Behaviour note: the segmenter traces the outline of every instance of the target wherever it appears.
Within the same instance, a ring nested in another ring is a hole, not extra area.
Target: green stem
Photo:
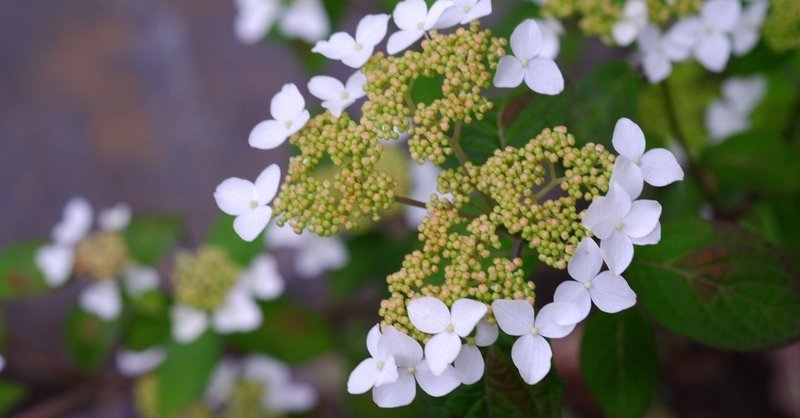
[[[469,161],[466,155],[463,150],[460,146],[460,139],[462,127],[462,122],[458,121],[455,126],[454,134],[449,140],[449,144],[459,162],[462,166],[466,166]]]
[[[784,137],[787,142],[791,142],[798,137],[798,133],[800,133],[800,88],[795,95],[795,100],[790,111],[789,112],[787,121],[788,121],[787,125],[784,131]]]

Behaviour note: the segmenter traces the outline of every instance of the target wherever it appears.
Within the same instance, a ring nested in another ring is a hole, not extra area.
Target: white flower
[[[439,376],[433,374],[426,360],[423,360],[423,351],[419,344],[412,338],[400,332],[393,327],[386,327],[383,331],[381,338],[387,340],[384,344],[389,348],[395,359],[398,375],[397,381],[373,388],[373,399],[378,406],[385,408],[392,408],[408,405],[413,401],[416,395],[415,380],[425,392],[434,397],[441,397],[451,392],[460,385],[460,379],[454,368],[448,365]]]
[[[367,80],[366,76],[360,70],[351,75],[345,84],[332,77],[326,76],[317,76],[312,78],[308,85],[309,91],[316,97],[323,100],[322,106],[330,111],[332,115],[338,118],[344,110],[356,101],[366,95],[364,90]]]
[[[273,119],[262,121],[251,131],[248,141],[252,147],[265,150],[276,148],[281,145],[291,136],[303,128],[310,118],[310,114],[305,108],[305,100],[295,85],[290,83],[283,86],[281,90],[272,98],[270,112]]]
[[[463,344],[459,353],[454,362],[454,367],[461,380],[462,384],[469,385],[477,382],[483,376],[485,364],[482,356],[478,347],[484,347],[492,345],[497,339],[499,335],[499,331],[497,325],[491,324],[484,318],[479,321],[476,327],[476,334],[474,340],[474,344],[466,343]]]
[[[704,118],[705,124],[710,136],[714,143],[719,143],[733,135],[747,131],[750,125],[748,119],[748,115],[744,114],[725,101],[720,100],[716,100],[707,107]]]
[[[636,305],[636,296],[625,280],[625,279],[608,271],[600,272],[603,262],[601,251],[593,239],[587,237],[583,239],[575,251],[568,265],[568,271],[573,280],[566,281],[560,284],[554,293],[554,301],[558,302],[573,303],[580,309],[580,318],[584,319],[588,315],[593,301],[602,312],[615,313]]]
[[[86,311],[96,315],[107,322],[116,319],[122,311],[122,300],[119,288],[116,281],[112,279],[106,279],[92,284],[82,291],[79,297],[79,305]]]
[[[52,231],[52,237],[56,244],[70,246],[75,245],[85,237],[91,229],[93,216],[93,211],[89,203],[83,198],[77,197],[69,200],[63,211],[62,219],[59,223],[55,225]]]
[[[435,27],[439,29],[445,29],[460,24],[467,24],[473,21],[492,14],[492,7],[491,0],[455,0],[453,6],[447,9],[438,20]]]
[[[272,208],[268,206],[277,193],[279,186],[281,174],[278,166],[274,164],[263,170],[254,183],[240,178],[229,178],[217,186],[214,197],[220,209],[227,214],[236,217],[233,225],[237,234],[245,241],[253,241],[264,229],[270,221],[272,214]]]
[[[560,38],[565,32],[561,22],[554,18],[548,18],[544,19],[534,19],[539,26],[542,36],[542,46],[538,56],[555,60],[560,51]]]
[[[153,370],[162,363],[166,356],[166,352],[164,348],[160,347],[152,347],[143,351],[133,351],[122,349],[118,350],[116,356],[116,366],[121,375],[128,377],[140,376]]]
[[[132,215],[130,206],[124,203],[120,203],[108,209],[101,210],[98,215],[98,224],[101,229],[107,231],[114,231],[116,232],[124,230],[129,224]]]
[[[751,51],[759,41],[760,37],[761,28],[766,17],[768,6],[767,1],[757,0],[750,4],[742,13],[741,17],[732,32],[733,50],[735,55],[740,56],[744,55]]]
[[[390,339],[383,339],[379,324],[375,325],[368,334],[366,343],[368,351],[371,357],[362,361],[351,373],[347,383],[348,392],[352,394],[361,394],[366,392],[375,387],[394,382],[398,380],[398,372],[394,357],[391,353],[391,348],[388,344]]]
[[[759,74],[748,77],[731,77],[725,80],[722,85],[722,91],[723,99],[735,109],[745,114],[752,112],[763,99],[766,93],[767,85],[767,79],[762,75]]]
[[[172,323],[172,333],[175,340],[180,343],[189,343],[195,340],[208,329],[209,319],[205,312],[183,305],[178,304],[171,308],[170,314]]]
[[[439,299],[432,297],[422,297],[413,300],[407,305],[408,316],[413,325],[421,331],[430,334],[434,334],[425,345],[425,356],[433,374],[439,376],[457,357],[461,349],[461,337],[467,337],[486,313],[488,309],[484,303],[469,299],[459,299],[452,304],[452,311]]]
[[[513,55],[506,55],[500,60],[494,80],[494,86],[502,88],[513,88],[519,86],[524,80],[528,87],[538,93],[548,95],[555,95],[564,90],[564,79],[556,64],[552,59],[540,55],[544,46],[542,33],[536,21],[529,19],[519,25],[511,35],[510,44]]]
[[[301,234],[297,234],[288,226],[280,227],[276,224],[272,224],[266,234],[266,241],[270,248],[288,248],[296,251],[294,262],[294,271],[302,278],[309,279],[318,277],[326,271],[339,269],[348,263],[349,257],[345,243],[339,237],[322,237],[304,230]]]
[[[313,43],[325,37],[330,32],[330,23],[324,6],[320,0],[295,0],[286,10],[280,21],[280,28],[282,32],[286,37],[300,39],[308,43]]]
[[[376,45],[382,41],[386,34],[389,18],[386,14],[366,15],[359,23],[354,37],[344,32],[333,33],[328,41],[318,41],[311,51],[321,54],[330,59],[338,60],[353,68],[361,68],[368,60],[372,54]]]
[[[749,77],[732,77],[726,80],[722,86],[723,99],[712,102],[706,110],[705,117],[705,124],[711,138],[716,144],[733,135],[747,131],[750,127],[749,115],[766,94],[766,80],[761,74]]]
[[[142,266],[134,266],[127,269],[123,272],[123,283],[128,293],[133,297],[137,297],[149,291],[157,289],[159,284],[159,274],[155,269]]]
[[[500,328],[507,334],[519,337],[512,346],[511,356],[525,382],[532,385],[542,380],[550,370],[552,354],[549,344],[545,338],[562,338],[571,333],[579,319],[579,311],[575,305],[556,302],[551,303],[540,309],[539,314],[535,316],[533,306],[525,300],[496,300],[492,305],[493,312]]]
[[[280,13],[280,0],[236,0],[237,13],[234,25],[235,33],[240,42],[247,44],[253,44],[258,42],[266,36],[277,19]]]
[[[619,46],[628,46],[636,39],[639,33],[648,23],[648,14],[647,5],[644,0],[627,0],[624,6],[622,17],[612,28],[612,37]]]
[[[434,28],[439,19],[447,9],[453,6],[454,2],[450,0],[438,0],[433,4],[429,10],[425,0],[403,0],[397,4],[393,12],[393,20],[400,30],[391,35],[388,41],[387,47],[387,51],[391,56],[404,50],[423,37],[426,32]]]
[[[285,282],[278,269],[277,261],[270,255],[265,254],[257,257],[252,261],[250,265],[241,275],[239,285],[245,289],[256,298],[260,300],[272,300],[281,296],[285,288]]]
[[[708,70],[714,72],[721,72],[726,66],[730,56],[732,48],[731,40],[728,36],[738,22],[741,12],[741,3],[737,0],[709,0],[703,4],[700,16],[689,16],[680,21],[673,27],[672,32],[677,42],[681,45],[690,48],[694,57]]]
[[[654,84],[662,81],[668,77],[672,70],[672,62],[680,61],[686,59],[690,53],[689,49],[674,41],[674,37],[669,34],[662,35],[659,29],[655,26],[649,25],[641,30],[637,43],[639,50],[642,55],[642,63],[645,74],[649,82]]]
[[[57,287],[65,283],[72,273],[74,265],[75,257],[74,247],[55,244],[50,244],[37,249],[35,256],[35,261],[37,266],[42,272],[45,280],[48,285],[52,287]]]
[[[644,182],[657,187],[662,187],[683,179],[684,173],[673,154],[666,149],[658,148],[645,152],[645,137],[640,127],[630,119],[622,118],[617,121],[612,139],[612,143],[615,149],[619,153],[612,173],[611,182],[617,182],[623,187],[631,199],[636,199],[641,194]]]
[[[644,239],[656,230],[662,209],[660,204],[653,200],[642,200],[632,201],[625,189],[617,183],[613,181],[606,196],[595,199],[584,214],[583,225],[591,231],[602,241],[600,246],[602,255],[611,272],[618,275],[622,273],[631,263],[633,256],[633,245],[637,243],[637,239]]]
[[[221,334],[228,334],[236,332],[246,332],[254,330],[260,326],[263,320],[263,316],[259,307],[248,293],[242,289],[234,288],[228,293],[222,306],[218,307],[214,312],[207,312],[185,305],[177,304],[171,309],[172,329],[173,338],[180,343],[191,343],[210,328]]]

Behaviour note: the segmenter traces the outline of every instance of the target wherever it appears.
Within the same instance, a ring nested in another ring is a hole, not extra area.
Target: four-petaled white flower
[[[683,179],[684,173],[673,154],[668,150],[661,148],[651,149],[645,153],[645,139],[644,134],[639,126],[628,118],[622,118],[617,121],[612,139],[612,143],[615,149],[619,153],[612,173],[611,182],[617,182],[623,187],[631,199],[636,199],[641,194],[644,182],[657,187],[662,187]]]
[[[319,41],[311,50],[333,60],[338,60],[353,68],[360,68],[369,60],[375,48],[385,37],[390,17],[384,13],[374,15],[368,15],[361,19],[357,27],[355,37],[343,32],[334,33],[328,40]]]
[[[639,240],[649,240],[649,236],[657,230],[662,209],[660,204],[653,200],[642,200],[632,201],[625,189],[614,181],[610,187],[607,195],[594,200],[585,213],[583,220],[583,225],[602,241],[600,246],[602,255],[611,272],[618,275],[622,273],[631,263],[634,251],[633,244],[640,244]]]
[[[343,241],[337,237],[321,237],[305,230],[300,234],[296,234],[291,227],[287,226],[280,227],[273,223],[268,229],[266,235],[267,245],[271,248],[285,248],[295,250],[294,270],[301,278],[310,279],[318,277],[326,271],[339,269],[345,265],[349,259],[347,248]]]
[[[567,303],[553,302],[540,309],[538,315],[535,315],[533,306],[525,300],[497,300],[492,303],[493,312],[500,328],[507,334],[519,337],[512,346],[511,356],[524,381],[529,384],[536,384],[546,376],[551,366],[552,351],[545,337],[550,338],[562,338],[571,333],[579,319],[579,311],[576,305]]]
[[[388,41],[387,47],[387,51],[391,56],[404,50],[423,37],[426,32],[434,28],[439,19],[447,9],[453,6],[454,2],[450,0],[439,0],[434,3],[429,10],[425,0],[403,0],[397,4],[393,12],[393,18],[395,23],[400,30],[391,35]]]
[[[645,74],[649,82],[654,84],[665,80],[670,74],[672,70],[672,63],[686,59],[690,53],[689,49],[674,41],[672,32],[663,35],[656,26],[650,25],[641,30],[637,43],[638,48],[642,56],[642,63]]]
[[[557,288],[554,295],[554,301],[574,304],[579,308],[581,320],[589,314],[593,302],[602,312],[615,313],[636,305],[636,296],[624,278],[609,271],[600,272],[603,262],[601,251],[593,239],[587,237],[583,239],[575,251],[568,265],[569,275],[575,280],[569,280],[561,283]]]
[[[740,17],[741,11],[741,3],[737,0],[709,0],[703,4],[700,15],[687,17],[677,23],[672,30],[675,40],[682,46],[690,48],[693,56],[708,70],[714,72],[721,72],[726,66],[731,54],[732,44],[729,34],[733,31]]]
[[[519,25],[511,35],[510,44],[513,55],[506,55],[500,60],[494,80],[494,86],[502,88],[513,88],[519,86],[524,80],[528,87],[539,94],[552,95],[559,94],[564,88],[564,79],[554,60],[541,56],[543,45],[543,37],[538,24],[533,19],[528,19]]]
[[[236,217],[233,226],[237,234],[245,241],[253,241],[266,227],[272,216],[272,208],[268,206],[278,192],[281,174],[280,169],[277,165],[273,164],[262,171],[254,183],[240,178],[229,178],[218,185],[214,194],[218,207],[226,214]]]
[[[612,27],[612,37],[617,44],[621,46],[628,46],[636,39],[642,29],[648,25],[648,14],[647,5],[644,0],[627,0],[623,9],[622,18]]]
[[[378,387],[385,384],[394,382],[398,380],[398,371],[394,356],[391,353],[392,347],[387,345],[391,338],[383,339],[380,329],[380,325],[376,324],[368,333],[366,345],[369,353],[371,357],[362,361],[351,373],[347,383],[347,389],[350,394],[360,394],[365,393],[374,387]]]
[[[390,326],[383,329],[382,339],[386,339],[385,346],[390,348],[397,367],[398,377],[396,381],[375,387],[372,392],[374,402],[379,406],[385,408],[392,408],[408,405],[413,401],[416,395],[416,383],[429,395],[435,397],[441,397],[451,392],[460,385],[461,381],[453,366],[448,365],[440,375],[433,375],[427,361],[423,359],[423,349],[415,340]]]
[[[433,374],[437,376],[441,375],[445,370],[456,358],[461,350],[461,337],[467,337],[486,313],[488,309],[484,303],[469,299],[460,299],[454,302],[450,310],[443,302],[435,297],[422,297],[413,300],[407,305],[408,316],[413,325],[421,331],[430,334],[434,334],[425,345],[425,357]]]
[[[705,117],[706,127],[713,142],[718,143],[733,135],[747,131],[750,127],[750,114],[766,95],[767,81],[763,75],[755,75],[750,77],[731,77],[722,83],[722,99],[713,101],[706,110]]]
[[[327,76],[316,76],[311,79],[308,85],[309,91],[316,97],[323,100],[322,106],[330,111],[333,116],[338,118],[344,110],[356,101],[366,95],[364,88],[367,82],[367,78],[360,70],[349,77],[345,85],[335,78]]]
[[[455,0],[453,6],[447,9],[441,16],[434,26],[438,29],[444,29],[452,27],[459,24],[467,24],[473,21],[492,14],[492,7],[491,0]]]
[[[265,150],[277,148],[281,145],[291,136],[303,128],[310,118],[310,114],[305,108],[305,100],[295,85],[290,83],[283,86],[281,90],[271,100],[270,112],[273,119],[262,121],[251,131],[248,141],[251,147]]]
[[[497,339],[499,335],[499,330],[496,324],[490,324],[484,317],[477,325],[473,343],[467,342],[463,344],[459,353],[454,362],[454,367],[460,378],[463,384],[468,385],[475,383],[483,376],[485,365],[483,358],[478,347],[486,347],[492,345]]]
[[[769,4],[765,1],[761,0],[757,0],[752,3],[743,11],[739,20],[732,32],[733,50],[734,54],[738,56],[744,55],[751,51],[759,41],[760,37],[761,28],[766,17]]]
[[[285,37],[300,39],[308,43],[313,43],[322,39],[330,32],[330,23],[324,6],[320,0],[295,0],[292,4],[288,6],[280,21],[280,28]]]
[[[247,44],[253,44],[258,42],[266,36],[277,19],[280,13],[280,0],[236,0],[237,13],[234,25],[235,32],[240,42]]]

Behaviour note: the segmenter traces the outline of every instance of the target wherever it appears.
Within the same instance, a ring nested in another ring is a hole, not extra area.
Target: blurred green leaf
[[[638,417],[648,408],[657,380],[657,356],[654,333],[651,326],[636,309],[629,309],[617,314],[611,315],[598,311],[593,313],[586,324],[581,344],[580,355],[581,371],[587,386],[596,401],[607,416],[617,418]]]
[[[187,344],[172,342],[167,349],[167,354],[164,362],[155,374],[158,380],[158,409],[165,416],[169,416],[187,406],[200,397],[207,387],[208,381],[222,354],[222,341],[220,337],[211,331],[207,331],[194,342]]]
[[[245,241],[238,236],[233,228],[234,217],[225,215],[217,218],[208,234],[207,243],[215,246],[226,251],[231,258],[242,267],[247,267],[255,257],[263,252],[265,247],[264,242],[261,236],[250,242]]]
[[[170,333],[170,323],[165,316],[136,314],[130,317],[126,325],[123,337],[123,343],[126,348],[136,351],[141,351],[163,343],[169,339]]]
[[[800,260],[800,216],[800,196],[794,196],[764,201],[754,208],[747,221],[749,226],[783,249],[795,260]]]
[[[795,267],[779,250],[758,236],[735,225],[708,222],[698,219],[684,219],[663,224],[663,239],[658,245],[639,247],[633,263],[625,274],[646,309],[662,324],[676,332],[712,346],[738,350],[758,350],[786,343],[800,337],[800,278]]]
[[[29,242],[14,245],[0,250],[0,298],[15,298],[43,292],[49,289],[40,270],[35,263],[35,254],[38,248],[43,245],[40,243]]]
[[[182,219],[176,215],[135,216],[128,227],[123,233],[132,256],[138,263],[151,266],[156,264],[177,244],[182,228]]]
[[[22,400],[27,395],[27,389],[22,385],[14,382],[6,381],[0,381],[0,415],[4,416]]]
[[[281,299],[261,304],[264,320],[259,328],[252,332],[230,335],[230,342],[244,351],[265,353],[289,363],[300,363],[308,361],[324,353],[333,346],[333,336],[327,324],[323,318],[312,311],[286,299]]]
[[[119,321],[105,321],[94,315],[86,312],[78,306],[70,311],[66,320],[65,335],[67,348],[76,365],[89,372],[97,371],[106,361],[113,347],[120,330]]]

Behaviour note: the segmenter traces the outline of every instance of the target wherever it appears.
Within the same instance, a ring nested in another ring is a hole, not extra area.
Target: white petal
[[[212,316],[212,320],[214,329],[222,334],[226,334],[234,332],[245,332],[255,330],[262,322],[262,314],[260,308],[251,298],[247,293],[241,291],[233,290],[227,296],[224,305],[215,311]]]
[[[451,320],[455,333],[462,337],[468,336],[473,330],[478,322],[486,315],[488,308],[484,303],[469,299],[459,299],[452,304],[451,311]]]
[[[203,401],[213,408],[221,408],[228,401],[236,383],[240,377],[241,367],[235,360],[229,358],[220,361],[214,369],[209,379],[206,390],[203,396]]]
[[[592,202],[583,218],[583,224],[602,240],[607,238],[616,231],[616,223],[626,216],[630,210],[632,202],[626,191],[617,183],[611,183],[607,195]]]
[[[709,36],[703,37],[694,49],[694,56],[704,67],[710,71],[718,73],[724,70],[729,59],[732,47],[729,39],[722,34],[716,33]]]
[[[383,364],[378,374],[378,376],[375,382],[376,387],[396,382],[398,379],[398,370],[394,356],[389,355],[383,359]]]
[[[372,393],[374,402],[381,408],[394,408],[408,405],[414,400],[416,392],[416,383],[413,375],[409,373],[404,369],[397,370],[399,374],[397,382],[387,384],[374,388]]]
[[[129,205],[121,203],[110,208],[102,210],[98,215],[98,223],[100,228],[106,231],[121,231],[127,227],[131,218],[131,209]]]
[[[352,100],[356,100],[361,98],[366,95],[364,88],[368,81],[366,76],[360,71],[357,71],[349,77],[346,83],[345,88],[348,94]]]
[[[510,37],[510,45],[514,56],[521,60],[531,60],[539,54],[542,44],[542,35],[539,27],[535,20],[531,19],[527,19],[517,26]]]
[[[241,372],[245,380],[260,381],[267,384],[276,383],[284,383],[290,381],[291,375],[291,371],[287,365],[279,361],[265,355],[255,354],[244,358],[243,365]]]
[[[361,20],[358,25],[355,38],[358,43],[364,46],[374,46],[381,42],[385,36],[387,31],[390,16],[386,14],[375,14],[371,15],[367,15],[363,18]]]
[[[521,62],[515,56],[504,56],[499,62],[493,83],[497,88],[515,88],[521,84],[525,75]]]
[[[460,379],[462,384],[469,385],[475,383],[480,380],[484,372],[484,361],[479,349],[475,346],[470,344],[464,344],[462,347],[460,352],[454,363],[454,367]]]
[[[546,95],[556,95],[560,93],[564,90],[564,79],[557,65],[552,59],[540,57],[536,57],[529,61],[528,65],[525,69],[524,74],[524,79],[528,87],[535,92]]]
[[[290,83],[284,85],[281,90],[272,98],[271,102],[270,111],[273,118],[278,121],[283,122],[294,120],[300,114],[305,110],[305,101],[295,84]]]
[[[492,13],[492,7],[491,0],[479,0],[475,6],[465,16],[461,23],[466,24],[483,17],[488,16]]]
[[[421,30],[421,28],[416,26],[421,23],[424,24],[424,21],[428,13],[427,5],[424,0],[405,0],[398,3],[393,12],[393,18],[396,25],[401,31],[408,30]]]
[[[453,362],[458,355],[461,349],[461,340],[455,333],[449,332],[445,332],[432,336],[425,345],[424,352],[425,358],[429,365],[432,373],[437,376],[441,375],[449,364]]]
[[[379,341],[379,351],[382,353],[387,353],[393,356],[398,367],[403,368],[412,367],[421,361],[423,357],[423,349],[418,342],[409,336],[402,333],[392,326],[384,327],[382,335]]]
[[[107,322],[116,319],[119,315],[122,309],[122,302],[119,288],[114,280],[109,279],[91,285],[82,292],[79,298],[79,305],[86,311],[96,315]]]
[[[407,309],[409,319],[416,328],[425,333],[432,334],[438,334],[446,331],[447,326],[451,324],[451,317],[450,312],[444,302],[436,298],[427,296],[415,299],[408,303]]]
[[[208,327],[208,317],[204,312],[182,305],[177,305],[171,309],[172,331],[173,337],[177,342],[186,344],[195,341]]]
[[[305,412],[313,408],[317,401],[318,396],[316,390],[308,384],[287,382],[281,385],[272,385],[267,392],[265,403],[266,409],[271,412],[282,414]]]
[[[456,6],[450,8],[444,12],[435,25],[435,28],[440,29],[447,29],[452,27],[460,23],[466,16],[463,11],[463,7]]]
[[[317,277],[328,270],[335,270],[345,266],[349,259],[349,255],[346,246],[339,238],[333,237],[319,237],[308,232],[309,237],[308,241],[296,256],[295,263],[295,270],[300,277],[308,279]]]
[[[248,269],[242,273],[240,280],[245,289],[255,297],[260,300],[272,300],[282,295],[285,287],[284,279],[278,270],[277,262],[272,256],[264,254],[257,257],[252,261]]]
[[[649,53],[644,55],[643,64],[643,68],[648,81],[652,84],[656,84],[666,79],[671,74],[672,68],[672,64],[668,58],[660,54],[654,53]]]
[[[328,41],[320,41],[312,48],[312,52],[318,53],[330,59],[337,60],[341,60],[345,55],[349,54],[354,50],[356,43],[355,38],[344,32],[339,32],[332,34]]]
[[[649,150],[641,157],[641,168],[644,179],[647,183],[657,187],[665,186],[674,182],[683,180],[684,174],[674,155],[666,149],[660,148]]]
[[[591,299],[589,291],[584,284],[579,282],[569,280],[564,282],[563,282],[557,287],[553,298],[554,302],[567,303],[574,304],[579,310],[579,321],[585,319],[589,314],[591,307]]]
[[[645,137],[640,127],[628,118],[622,118],[617,121],[613,135],[612,140],[613,145],[616,151],[627,158],[634,161],[638,159],[643,155],[645,148]]]
[[[602,256],[599,247],[593,239],[586,237],[580,242],[568,264],[568,272],[571,277],[579,282],[584,283],[591,280],[599,273],[602,266]]]
[[[517,367],[524,381],[531,385],[535,384],[542,380],[548,373],[551,366],[552,352],[549,345],[545,339],[540,336],[536,336],[529,334],[521,336],[512,347],[512,360]]]
[[[306,110],[302,110],[291,122],[290,127],[287,132],[289,136],[293,135],[304,127],[310,119],[310,113]]]
[[[366,345],[369,353],[372,358],[382,359],[384,356],[379,350],[379,342],[382,335],[380,329],[380,324],[376,324],[376,325],[372,327],[368,333],[366,341]]]
[[[345,87],[340,81],[333,77],[325,76],[316,76],[311,78],[308,84],[308,88],[312,95],[322,100],[336,100],[340,98],[342,94],[346,92]]]
[[[657,201],[651,200],[638,200],[632,203],[630,213],[624,218],[622,231],[630,237],[640,238],[645,236],[653,230],[658,222],[662,211],[661,205]]]
[[[615,232],[608,238],[601,241],[601,250],[604,259],[610,270],[616,274],[621,274],[631,263],[633,256],[633,245],[629,237],[625,234],[621,232]]]
[[[49,286],[54,287],[61,286],[72,274],[74,263],[74,249],[69,246],[64,246],[54,244],[41,247],[36,251],[35,260],[37,267],[42,271],[45,280]]]
[[[616,313],[635,305],[636,301],[636,295],[625,280],[625,279],[608,271],[605,271],[592,281],[592,287],[590,290],[592,300],[597,307],[602,311],[609,313]]]
[[[361,394],[365,393],[374,387],[378,377],[379,371],[377,367],[377,361],[373,358],[367,358],[360,363],[351,373],[347,382],[347,391],[351,394]]]
[[[672,26],[666,35],[669,42],[679,47],[686,49],[690,49],[694,47],[698,41],[703,31],[703,24],[698,16],[690,16],[682,19]]]
[[[238,11],[234,25],[236,35],[240,42],[247,44],[253,44],[258,42],[267,35],[278,16],[280,7],[278,2],[257,0],[237,0],[236,3]]]
[[[146,350],[137,352],[136,351],[118,350],[116,357],[116,366],[121,375],[128,377],[133,377],[142,375],[151,371],[160,365],[166,357],[166,353],[164,349],[160,347],[153,347]]]
[[[741,3],[737,0],[709,0],[702,5],[701,16],[706,24],[720,31],[726,32],[732,30],[739,20],[741,13]]]
[[[123,274],[123,283],[129,295],[137,297],[149,291],[157,289],[160,281],[158,272],[152,268],[140,266],[136,266],[127,269]]]
[[[219,208],[228,215],[237,216],[246,213],[251,210],[251,205],[257,196],[256,186],[250,181],[239,178],[228,178],[218,185],[214,193],[214,197]]]
[[[62,245],[75,245],[86,236],[91,228],[92,224],[93,211],[88,201],[83,198],[76,197],[69,200],[63,211],[61,221],[53,227],[52,236],[55,242]]]
[[[722,87],[723,99],[727,101],[733,108],[745,114],[751,112],[763,98],[766,93],[767,81],[763,75],[755,75],[748,77],[730,77],[723,82]]]
[[[760,37],[759,32],[752,30],[745,30],[737,30],[732,33],[732,39],[733,43],[732,45],[734,54],[738,56],[744,55],[751,51],[756,45]]]
[[[547,20],[536,19],[542,33],[542,46],[538,56],[555,60],[560,50],[560,42],[559,35],[564,33],[564,28],[558,20],[551,18],[545,19]]]
[[[492,303],[493,313],[500,328],[506,333],[513,336],[518,336],[530,333],[534,325],[534,310],[532,305],[526,301],[522,300],[497,300]]]
[[[266,234],[266,239],[267,245],[271,248],[279,248],[300,249],[305,247],[309,241],[309,237],[314,235],[305,231],[301,234],[297,234],[289,225],[279,226],[275,223],[272,223],[269,227]]]
[[[621,46],[629,46],[636,38],[640,29],[636,23],[629,20],[622,20],[614,25],[612,29],[612,37],[617,44]]]
[[[393,55],[405,50],[417,41],[422,38],[424,34],[424,30],[409,29],[411,30],[403,30],[396,32],[390,36],[387,46],[387,50],[388,54]]]
[[[632,238],[631,240],[634,245],[652,245],[656,244],[660,242],[661,236],[661,226],[659,222],[654,229],[649,233],[645,236],[641,238]]]
[[[454,367],[448,365],[442,373],[438,376],[432,373],[426,360],[424,360],[416,366],[415,377],[421,389],[431,396],[435,397],[439,397],[447,395],[455,389],[461,384],[461,380]]]
[[[288,129],[284,123],[274,120],[267,120],[261,122],[253,128],[249,136],[248,141],[249,145],[254,148],[265,150],[273,149],[278,147],[286,141],[290,135]]]
[[[264,169],[257,178],[255,182],[255,188],[258,195],[258,203],[261,205],[265,205],[272,201],[277,193],[281,179],[281,171],[279,166],[275,164],[272,164]]]
[[[749,127],[749,123],[747,119],[747,115],[742,113],[727,102],[720,101],[716,101],[710,104],[706,111],[704,120],[710,136],[716,144],[733,135],[746,131]]]
[[[250,210],[236,217],[233,227],[236,232],[243,240],[251,242],[257,238],[270,221],[272,214],[272,209],[267,206],[260,206]]]
[[[545,337],[552,338],[562,338],[570,334],[574,329],[576,324],[583,319],[581,309],[575,304],[556,301],[549,303],[541,308],[536,316],[535,327],[539,330],[539,334]]]
[[[347,100],[335,99],[337,100],[326,101],[322,102],[322,107],[330,111],[330,112],[334,117],[339,118],[346,108],[350,106],[355,100]]]
[[[619,156],[615,162],[610,182],[619,184],[627,193],[631,199],[637,198],[641,193],[643,189],[644,181],[642,170],[639,165],[636,164],[624,156]]]
[[[324,37],[329,33],[330,25],[326,10],[319,0],[296,0],[287,8],[280,22],[281,30],[287,38],[298,38],[310,43],[316,42]]]
[[[361,68],[369,59],[371,57],[375,47],[369,47],[365,46],[358,50],[354,50],[346,55],[342,59],[342,63],[352,68]]]
[[[455,3],[451,0],[437,0],[431,7],[426,16],[424,23],[424,30],[429,30],[433,29],[435,25],[444,12],[451,8]]]
[[[485,317],[478,322],[476,328],[475,343],[477,346],[484,347],[492,345],[498,339],[499,333],[499,327],[495,324],[490,324]]]

